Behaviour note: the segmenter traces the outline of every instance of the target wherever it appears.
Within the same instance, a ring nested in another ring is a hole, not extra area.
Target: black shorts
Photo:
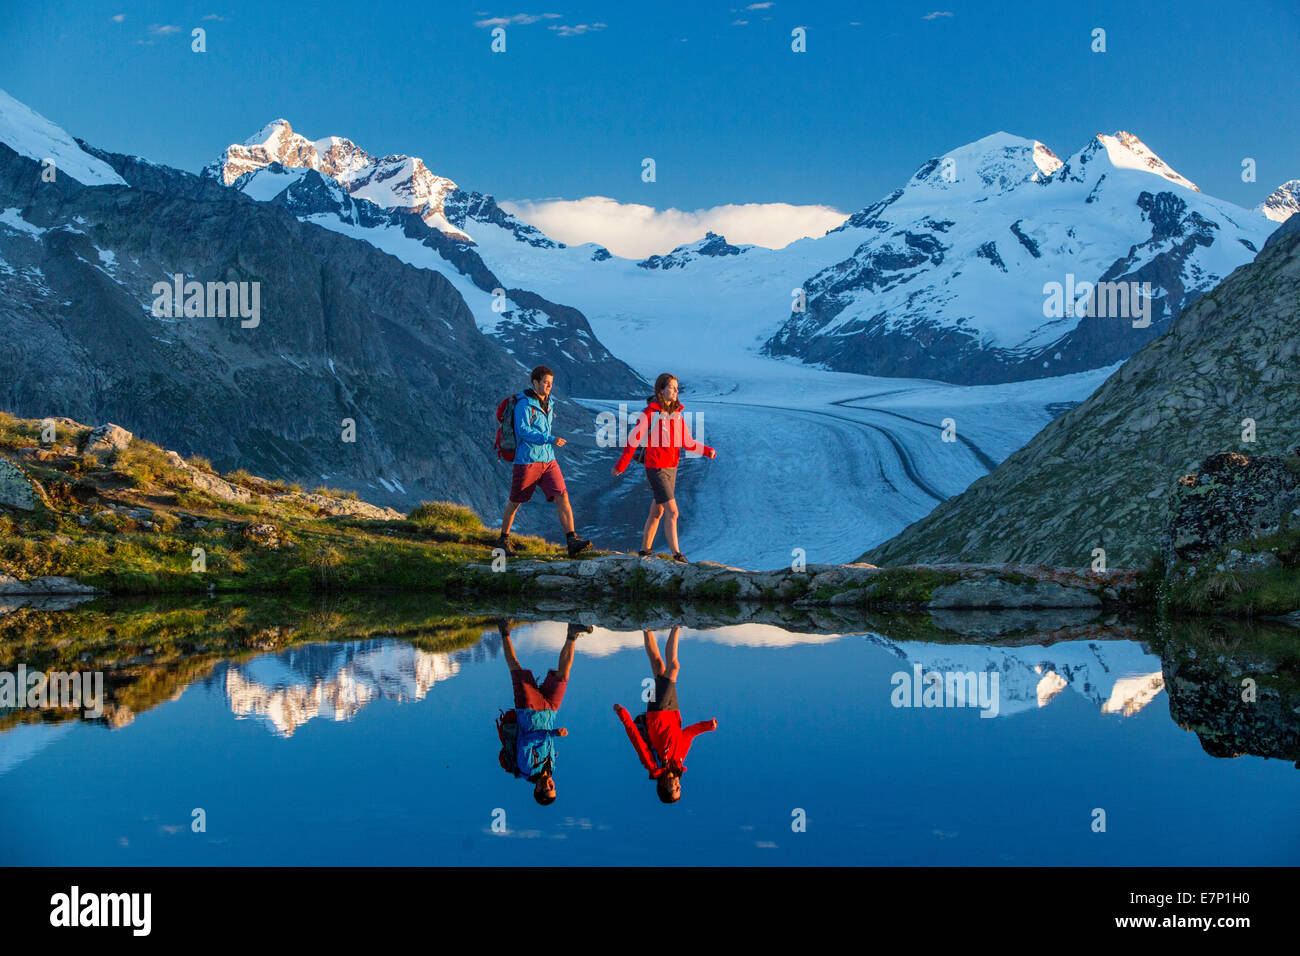
[[[676,682],[662,675],[655,677],[654,699],[648,702],[647,711],[674,711],[679,710],[676,688]]]
[[[650,468],[646,467],[647,480],[653,492],[654,500],[657,504],[663,504],[675,498],[675,484],[677,468]]]

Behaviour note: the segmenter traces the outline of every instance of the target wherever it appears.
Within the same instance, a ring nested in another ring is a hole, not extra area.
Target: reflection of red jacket
[[[714,730],[717,726],[716,720],[705,720],[682,729],[680,712],[676,710],[648,712],[645,716],[646,735],[643,734],[627,710],[619,705],[618,715],[642,763],[648,771],[651,779],[656,779],[669,767],[679,773],[686,771],[684,761],[694,737],[700,733]]]
[[[626,469],[637,447],[642,444],[646,445],[645,465],[649,468],[672,468],[678,466],[680,450],[700,453],[709,458],[715,457],[716,450],[692,438],[679,409],[670,416],[665,415],[657,401],[651,401],[643,412],[639,413],[622,454],[616,467],[620,474]]]

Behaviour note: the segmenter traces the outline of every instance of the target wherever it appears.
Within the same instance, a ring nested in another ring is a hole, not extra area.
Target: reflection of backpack
[[[647,717],[645,713],[636,715],[633,722],[640,735],[644,741],[656,764],[660,762],[659,756],[651,740],[647,724]]]
[[[520,395],[511,395],[501,401],[496,410],[496,419],[499,423],[494,444],[494,448],[499,459],[508,462],[513,462],[518,446],[517,438],[514,429],[514,418],[516,403]]]
[[[516,776],[520,775],[517,760],[518,719],[515,710],[500,712],[496,722],[496,728],[502,747],[498,756],[501,767]]]

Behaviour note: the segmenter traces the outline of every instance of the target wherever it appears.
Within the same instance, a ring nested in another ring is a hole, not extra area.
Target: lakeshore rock
[[[87,595],[99,593],[94,587],[84,585],[69,577],[53,576],[45,576],[23,581],[7,574],[0,574],[0,595]]]
[[[802,609],[877,605],[937,609],[985,608],[998,609],[1072,609],[1096,612],[1107,606],[1131,603],[1136,584],[1136,571],[1087,572],[1076,569],[1026,565],[935,565],[883,569],[868,565],[824,566],[811,574],[805,570],[752,571],[709,562],[687,564],[615,553],[581,560],[512,560],[501,573],[486,565],[466,566],[461,584],[470,591],[495,591],[516,582],[526,592],[568,593],[579,596],[622,595],[639,599],[665,598],[788,605]]]

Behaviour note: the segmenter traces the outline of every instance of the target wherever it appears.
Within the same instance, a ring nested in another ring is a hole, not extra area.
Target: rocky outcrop
[[[1195,565],[1222,550],[1229,543],[1263,537],[1300,526],[1300,446],[1287,456],[1267,455],[1251,457],[1235,453],[1222,453],[1209,457],[1196,473],[1181,477],[1171,493],[1169,503],[1171,518],[1161,544],[1167,568],[1181,561]],[[1271,555],[1248,555],[1236,550],[1228,553],[1229,570],[1251,570],[1253,565],[1275,566],[1278,560]]]
[[[110,458],[120,451],[129,447],[133,437],[131,432],[115,424],[107,423],[95,428],[87,438],[82,450],[82,454],[106,460]]]
[[[211,473],[192,466],[174,451],[168,451],[166,455],[170,464],[179,471],[183,472],[196,489],[218,500],[242,504],[250,502],[254,496],[249,490],[229,482]]]
[[[1137,578],[1133,572],[1090,573],[1070,569],[1012,565],[998,566],[952,565],[881,568],[866,564],[834,565],[812,564],[800,569],[751,571],[710,562],[682,564],[667,560],[615,554],[581,560],[557,561],[511,560],[495,571],[492,565],[467,566],[459,583],[469,593],[520,590],[528,596],[617,594],[635,598],[677,597],[695,601],[744,601],[789,604],[797,607],[888,606],[943,610],[981,608],[1100,610],[1132,601]]]
[[[39,499],[37,492],[31,481],[21,468],[6,459],[0,458],[0,507],[6,507],[24,511],[34,510]]]
[[[101,593],[97,589],[80,583],[69,577],[51,576],[43,576],[24,581],[9,575],[0,573],[0,596],[23,595],[90,595]]]
[[[359,500],[347,498],[338,498],[312,493],[291,493],[268,495],[270,501],[293,503],[316,509],[334,516],[345,516],[373,520],[400,520],[406,516],[390,507],[382,507]]]
[[[1083,403],[1050,422],[1038,435],[994,470],[889,541],[868,550],[861,559],[878,564],[960,561],[1022,561],[1086,567],[1094,560],[1094,549],[1104,549],[1108,567],[1141,567],[1158,551],[1166,519],[1165,502],[1175,481],[1209,456],[1233,448],[1255,454],[1282,454],[1296,442],[1295,422],[1300,421],[1300,233],[1285,235],[1182,313],[1169,331],[1138,352]]]

